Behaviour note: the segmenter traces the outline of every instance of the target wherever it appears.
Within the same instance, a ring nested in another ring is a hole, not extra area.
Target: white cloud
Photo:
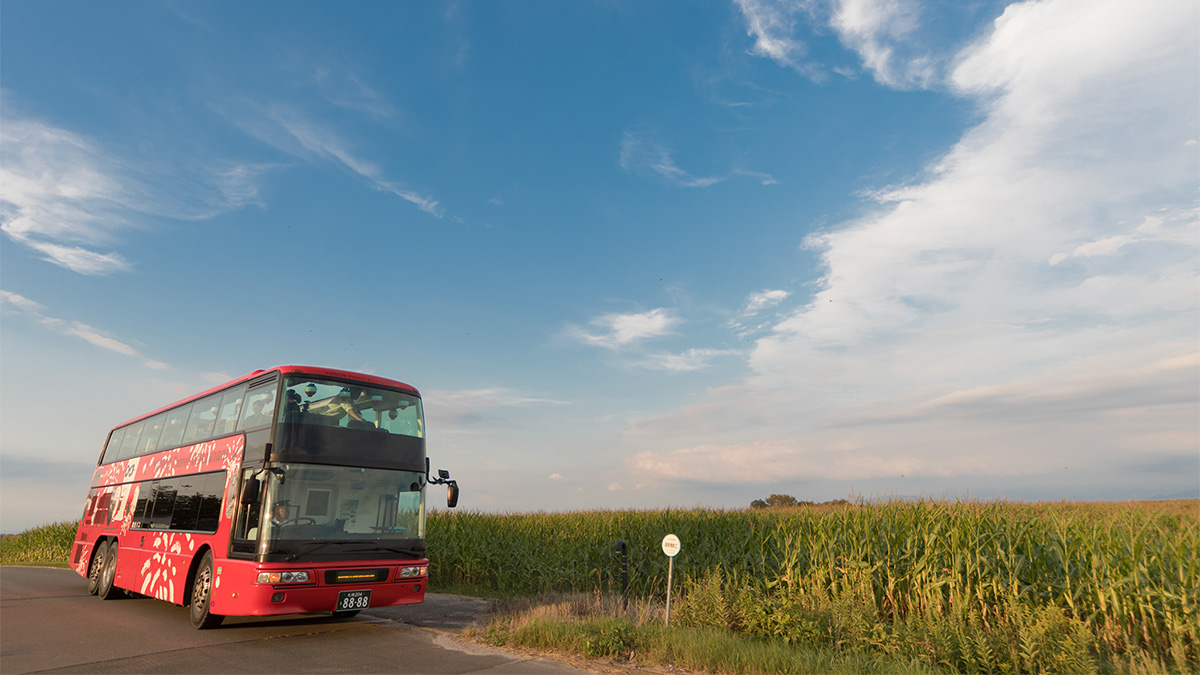
[[[558,473],[554,473],[548,476],[548,480],[555,481],[559,481],[564,480],[564,476]]]
[[[791,295],[789,291],[777,289],[751,293],[748,297],[744,308],[742,311],[742,316],[749,316],[754,315],[767,308],[776,306]]]
[[[7,116],[0,131],[0,149],[5,159],[0,166],[0,228],[13,240],[42,254],[44,260],[84,274],[94,275],[129,270],[129,264],[116,253],[100,253],[89,248],[110,243],[116,230],[131,227],[124,214],[137,209],[121,200],[129,200],[129,189],[119,181],[119,165],[83,137],[38,121]]]
[[[622,140],[618,163],[624,171],[633,175],[665,181],[677,187],[696,188],[705,188],[722,182],[731,177],[745,177],[755,179],[765,186],[778,185],[778,181],[769,174],[738,168],[730,169],[725,175],[698,177],[676,166],[671,149],[652,139],[648,134],[640,133],[626,132]]]
[[[256,179],[268,167],[247,165],[193,166],[186,163],[163,168],[154,157],[124,157],[81,135],[38,120],[23,117],[7,112],[0,133],[0,152],[5,160],[0,164],[0,229],[13,241],[37,252],[43,260],[78,273],[93,276],[132,270],[131,263],[111,248],[123,232],[144,228],[152,217],[198,220],[257,201]]]
[[[878,83],[897,88],[925,88],[934,84],[939,75],[937,58],[932,55],[918,52],[914,40],[920,26],[919,5],[911,0],[835,0],[831,24],[845,45],[859,54],[865,68],[870,71]]]
[[[679,187],[708,187],[725,180],[721,177],[697,177],[679,168],[675,163],[669,149],[642,136],[627,132],[622,141],[619,161],[621,168],[628,172],[642,174],[649,172]]]
[[[953,91],[979,102],[982,118],[927,173],[913,184],[879,191],[877,211],[812,236],[806,244],[819,255],[825,270],[812,301],[775,322],[770,333],[754,342],[750,376],[738,386],[714,390],[706,403],[631,425],[626,438],[646,449],[633,465],[679,480],[752,480],[761,474],[859,479],[906,475],[1043,475],[1069,467],[1118,467],[1145,457],[1193,458],[1200,443],[1194,356],[1197,342],[1200,232],[1195,189],[1199,158],[1184,142],[1195,137],[1200,50],[1194,34],[1200,10],[1194,3],[1156,2],[1132,5],[1121,0],[1052,0],[1011,5],[986,35],[959,54],[950,82]],[[1151,477],[1163,492],[1195,478],[1174,472]],[[745,442],[746,429],[756,429],[758,443]],[[1054,479],[1070,482],[1079,471]]]
[[[40,313],[44,311],[45,307],[38,303],[18,294],[6,291],[0,290],[0,307],[6,304],[11,305],[20,310],[32,313]]]
[[[1163,217],[1146,216],[1142,223],[1128,234],[1119,234],[1080,244],[1070,254],[1057,253],[1049,259],[1050,265],[1057,265],[1071,258],[1085,258],[1114,255],[1130,245],[1141,243],[1156,242],[1189,246],[1195,230],[1191,226],[1197,219],[1197,213],[1185,211],[1172,216],[1180,222],[1167,223]]]
[[[643,367],[655,370],[663,370],[677,372],[689,372],[707,368],[713,360],[720,357],[741,355],[742,353],[735,350],[721,349],[692,348],[680,353],[658,353],[649,355],[639,363]]]
[[[817,82],[826,81],[831,71],[847,77],[857,77],[857,70],[841,65],[819,63],[813,60],[800,33],[811,33],[814,38],[830,27],[845,47],[856,53],[864,68],[880,83],[890,87],[904,89],[931,87],[939,81],[946,55],[934,53],[925,44],[928,40],[920,20],[920,5],[914,0],[734,0],[745,18],[748,34],[756,39],[751,54],[768,58]]]
[[[50,316],[45,313],[46,308],[38,303],[15,293],[0,290],[0,309],[9,308],[21,314],[28,316],[47,328],[57,333],[78,338],[103,349],[127,356],[143,359],[143,366],[154,369],[167,369],[167,365],[161,362],[148,359],[136,348],[112,337],[106,333],[82,322],[66,320]]]
[[[616,313],[603,315],[592,320],[589,324],[601,330],[594,333],[574,326],[567,328],[567,335],[584,344],[610,349],[620,349],[650,339],[672,334],[674,328],[681,320],[673,316],[666,308],[658,308],[647,312],[623,314]]]
[[[499,422],[498,416],[502,410],[533,405],[569,405],[568,402],[546,398],[526,396],[508,388],[493,387],[488,388],[465,390],[426,390],[423,395],[424,411],[431,425],[446,432],[467,432],[473,428],[490,426]]]
[[[808,49],[804,41],[796,37],[797,25],[804,18],[813,19],[817,3],[812,0],[735,0],[746,21],[747,34],[754,37],[755,42],[751,53],[771,59],[782,66],[791,68],[804,75],[820,82],[828,76],[820,66],[806,60]]]
[[[361,156],[352,148],[350,143],[333,129],[291,106],[283,104],[262,105],[257,102],[232,103],[220,111],[248,134],[282,151],[297,157],[308,159],[315,158],[336,162],[369,181],[375,189],[393,194],[413,204],[423,211],[440,219],[445,212],[437,200],[388,179],[377,164]]]

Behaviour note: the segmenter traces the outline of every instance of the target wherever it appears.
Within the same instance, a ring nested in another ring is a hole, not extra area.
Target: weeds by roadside
[[[724,628],[663,626],[664,607],[644,600],[632,602],[628,610],[623,610],[618,599],[586,594],[550,595],[501,602],[495,617],[486,627],[472,630],[468,635],[493,645],[565,653],[592,659],[603,659],[625,665],[680,668],[696,672],[777,674],[842,673],[936,673],[940,671],[915,660],[874,654],[866,650],[837,650],[818,645],[794,645],[779,639],[757,639],[734,633]]]

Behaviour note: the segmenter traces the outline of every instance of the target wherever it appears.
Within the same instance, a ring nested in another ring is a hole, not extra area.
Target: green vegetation
[[[658,544],[671,531],[684,541],[676,566],[678,611],[674,626],[719,631],[764,642],[826,647],[846,654],[863,652],[960,672],[1194,672],[1200,665],[1200,501],[1107,504],[914,503],[808,506],[737,511],[704,510],[508,515],[438,512],[430,518],[431,585],[475,586],[505,597],[551,592],[617,594],[618,559],[612,545],[620,538],[629,543],[631,593],[655,601],[665,595],[666,563]]]
[[[515,600],[549,593],[582,595],[590,609],[557,610],[562,600],[536,601],[503,613],[482,635],[491,642],[716,672],[1120,672],[1163,673],[1200,671],[1200,501],[1022,504],[972,502],[808,505],[729,511],[699,509],[508,515],[441,511],[430,514],[431,589]],[[77,524],[64,521],[0,540],[0,564],[66,564]],[[667,532],[679,535],[684,549],[676,559],[672,628],[662,628],[667,565],[659,544]],[[630,610],[617,610],[619,559],[613,545],[621,538],[630,546]]]
[[[18,535],[0,538],[0,565],[22,565],[67,567],[71,548],[78,526],[77,521],[65,521],[28,530]]]
[[[634,662],[643,667],[673,667],[699,671],[730,673],[934,673],[939,671],[921,663],[862,650],[836,650],[819,644],[805,645],[788,644],[780,639],[750,640],[722,628],[668,629],[663,626],[661,606],[647,601],[636,602],[630,611],[622,611],[612,598],[576,594],[569,596],[547,596],[503,602],[497,617],[484,629],[475,630],[473,636],[498,646],[513,646],[536,650],[565,652],[584,657]]]

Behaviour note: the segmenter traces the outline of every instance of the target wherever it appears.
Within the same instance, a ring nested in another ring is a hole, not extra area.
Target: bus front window
[[[263,501],[261,551],[288,550],[300,542],[373,542],[424,538],[425,512],[425,476],[420,472],[307,464],[283,464],[270,473]]]
[[[420,438],[424,437],[422,409],[420,397],[402,392],[328,380],[291,377],[285,381],[284,403],[280,408],[278,416],[279,423],[370,430]]]

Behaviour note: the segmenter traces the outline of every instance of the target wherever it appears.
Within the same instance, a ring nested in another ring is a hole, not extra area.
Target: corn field
[[[78,525],[78,521],[64,521],[32,529],[15,536],[8,536],[0,539],[0,564],[9,565],[54,563],[66,566]]]
[[[891,640],[919,622],[952,620],[989,634],[1018,620],[1056,627],[1061,619],[1071,623],[1042,632],[1084,631],[1090,653],[1101,661],[1139,652],[1156,664],[1194,672],[1200,661],[1200,501],[1030,504],[963,502],[920,502],[727,511],[708,509],[524,514],[432,513],[427,531],[432,585],[474,586],[513,596],[549,592],[619,593],[619,559],[613,545],[620,539],[629,545],[630,591],[638,597],[660,597],[666,592],[667,560],[659,548],[663,535],[674,532],[684,544],[675,564],[676,593],[723,586],[730,607],[723,620],[730,628],[754,628],[786,637],[805,634],[791,617],[821,604],[857,602],[868,611],[857,644],[872,644],[886,651]],[[981,661],[945,660],[958,668]],[[1035,670],[1024,663],[1014,656],[1016,670]],[[746,608],[745,597],[757,598],[757,608]],[[1012,632],[1023,641],[1028,632]]]

